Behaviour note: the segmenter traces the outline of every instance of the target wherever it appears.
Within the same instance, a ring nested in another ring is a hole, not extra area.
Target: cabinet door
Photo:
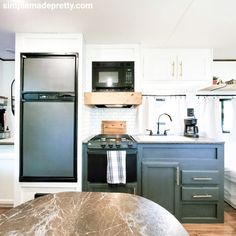
[[[147,48],[143,50],[143,85],[148,82],[150,86],[164,84],[162,83],[173,84],[180,84],[181,81],[193,81],[197,82],[202,81],[207,82],[211,80],[212,78],[211,74],[212,70],[212,60],[213,62],[212,50],[206,49],[169,49],[165,49]]]
[[[179,163],[175,162],[156,162],[143,161],[142,164],[142,196],[147,198],[157,203],[166,209],[178,218],[178,210],[180,198],[179,177]]]
[[[2,149],[0,152],[0,205],[3,204],[1,205],[7,204],[5,205],[13,204],[14,200],[14,156],[13,145],[12,147],[12,153],[1,153]],[[5,147],[1,146],[1,149]]]
[[[143,52],[143,72],[144,82],[148,81],[152,82],[159,81],[168,81],[176,78],[177,72],[177,65],[176,61],[177,57],[172,53],[168,50],[154,49],[144,49]]]
[[[188,81],[207,81],[211,79],[212,61],[212,55],[211,50],[207,50],[205,49],[203,50],[200,49],[196,50],[183,50],[178,53],[177,64],[177,74],[178,78],[177,78],[180,82],[181,80]]]

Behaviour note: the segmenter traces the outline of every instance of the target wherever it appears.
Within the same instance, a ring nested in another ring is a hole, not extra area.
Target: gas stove
[[[100,134],[93,137],[93,138],[89,140],[88,144],[88,148],[91,149],[107,149],[111,150],[126,149],[136,149],[137,147],[136,141],[134,140],[132,136],[125,134],[118,134],[120,135],[113,134],[115,135],[109,134]]]

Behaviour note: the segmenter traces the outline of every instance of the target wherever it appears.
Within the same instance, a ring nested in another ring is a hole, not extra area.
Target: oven
[[[104,140],[104,135],[100,135],[99,139],[96,137],[88,142],[87,153],[87,176],[88,190],[91,191],[117,192],[123,192],[136,194],[137,184],[137,149],[136,142],[129,135],[122,138],[119,134],[119,138],[111,136],[106,136]],[[107,184],[107,150],[126,150],[126,184]]]
[[[107,155],[106,150],[88,150],[88,165],[87,176],[87,180],[92,183],[106,183],[107,179],[106,180],[107,166]],[[126,150],[126,182],[128,183],[137,181],[137,150]]]

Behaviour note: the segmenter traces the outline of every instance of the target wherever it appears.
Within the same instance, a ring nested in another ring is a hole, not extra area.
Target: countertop
[[[14,139],[12,138],[9,138],[5,139],[0,139],[0,145],[14,145]]]
[[[163,136],[165,135],[160,136],[156,135],[151,136],[149,135],[131,135],[135,140],[138,143],[170,143],[175,144],[173,143],[185,144],[189,143],[190,144],[223,144],[224,142],[224,141],[200,136],[199,138],[186,137],[181,135],[171,135]],[[90,139],[94,137],[96,135],[91,135],[83,140],[83,143],[87,143]]]
[[[0,215],[0,235],[86,235],[97,236],[125,235],[168,236],[187,236],[188,234],[183,227],[172,214],[157,204],[145,198],[134,195],[122,193],[77,192],[63,192],[61,193],[51,194],[32,200],[12,209],[4,214]]]
[[[190,137],[181,136],[175,135],[160,136],[138,135],[134,135],[132,136],[137,142],[138,143],[170,143],[175,144],[173,143],[186,144],[214,144],[218,143],[221,144],[225,142],[221,140],[212,139],[205,137],[194,138]]]

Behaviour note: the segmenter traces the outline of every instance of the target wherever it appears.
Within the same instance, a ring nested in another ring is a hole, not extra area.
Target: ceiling
[[[114,43],[139,43],[148,46],[153,46],[163,48],[179,47],[180,48],[200,48],[229,49],[236,48],[236,13],[235,15],[236,4],[236,0],[128,0],[47,0],[43,1],[27,0],[0,0],[0,58],[5,59],[14,59],[14,49],[15,33],[19,32],[23,33],[34,32],[47,33],[45,32],[68,33],[83,33],[86,43],[97,43],[101,44]],[[7,2],[11,3],[26,4],[18,6],[25,6],[30,3],[40,3],[45,2],[49,4],[56,3],[92,3],[92,8],[88,9],[38,9],[8,9],[4,8]]]

